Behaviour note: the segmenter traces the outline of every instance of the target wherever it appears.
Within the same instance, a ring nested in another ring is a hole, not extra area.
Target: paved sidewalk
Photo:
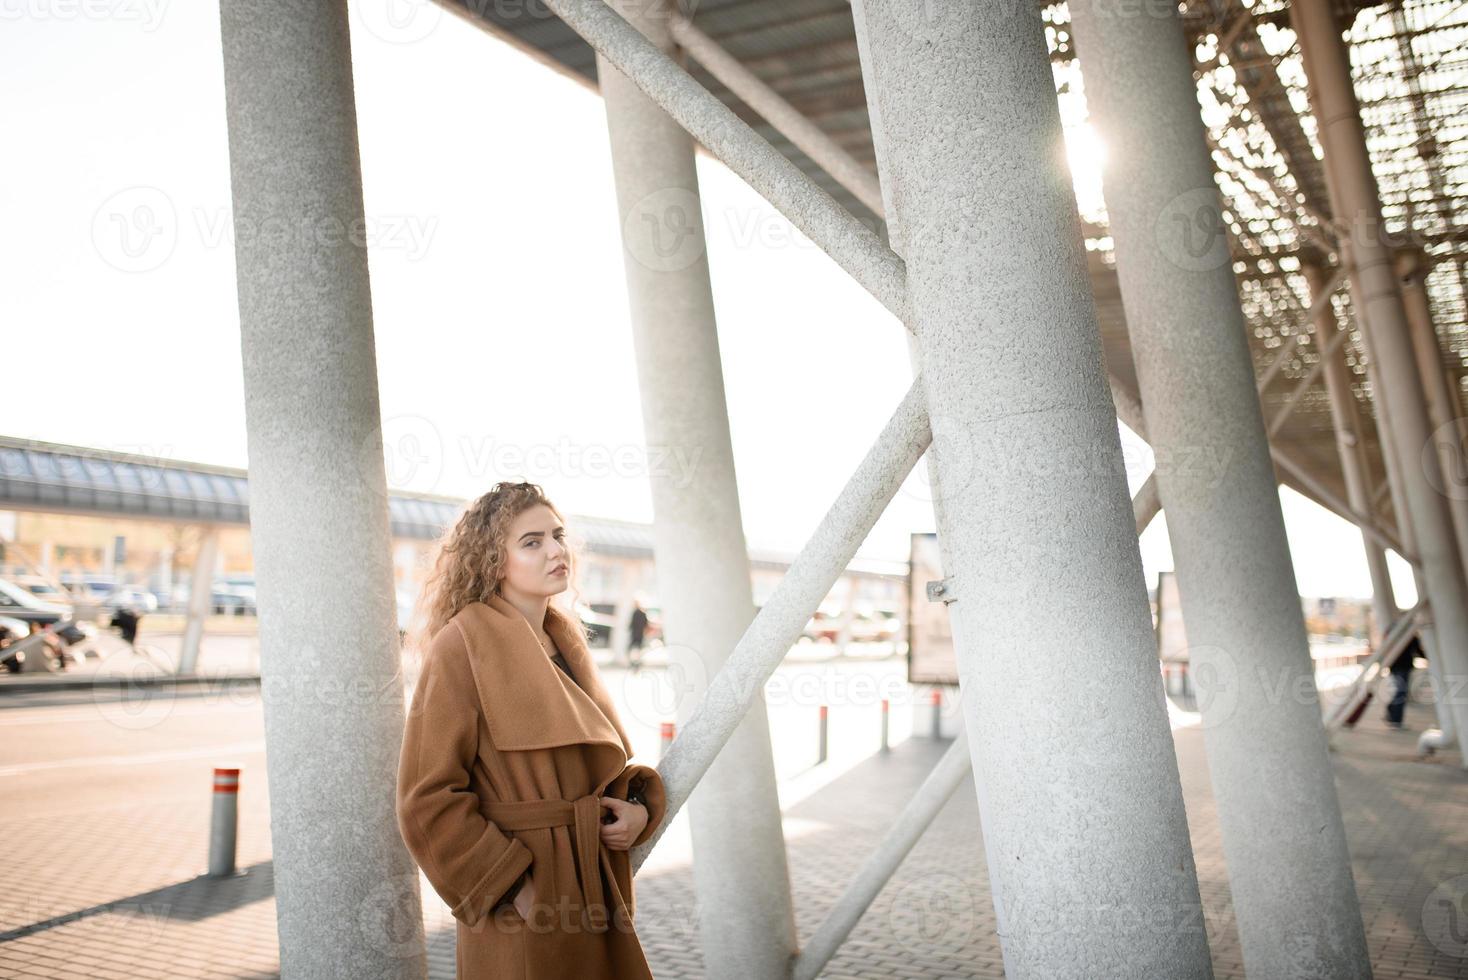
[[[1387,731],[1371,713],[1361,730],[1344,735],[1333,758],[1376,979],[1468,978],[1468,938],[1457,938],[1439,903],[1453,897],[1462,911],[1468,872],[1468,780],[1454,752],[1423,763],[1414,756],[1415,733]],[[972,776],[967,777],[822,975],[833,978],[952,977],[998,978],[1004,976],[989,891]],[[790,857],[799,936],[808,938],[948,742],[913,738],[885,757],[874,757],[786,812]],[[1206,925],[1218,980],[1245,977],[1200,729],[1193,725],[1174,732],[1200,881]],[[652,932],[639,925],[655,974],[661,978],[699,977],[701,973],[696,943],[675,931]],[[639,916],[693,902],[692,873],[682,869],[637,878]],[[1429,717],[1430,707],[1413,706],[1419,721]],[[1438,914],[1423,928],[1423,907]]]
[[[240,744],[253,778],[242,790],[239,862],[246,874],[223,883],[198,878],[207,849],[207,800],[192,769],[130,793],[127,764],[87,780],[99,799],[120,801],[89,807],[87,823],[78,823],[63,798],[11,794],[0,776],[0,825],[9,853],[0,875],[0,975],[58,977],[274,977],[279,971],[263,760],[258,744]],[[1386,731],[1372,712],[1361,730],[1342,737],[1334,762],[1377,980],[1468,976],[1468,949],[1444,914],[1462,910],[1461,891],[1433,892],[1441,883],[1468,882],[1468,780],[1454,754],[1423,762],[1413,758],[1415,734]],[[825,972],[827,977],[1001,977],[1002,973],[971,777],[964,782]],[[807,938],[947,743],[918,738],[899,742],[890,754],[872,756],[785,809],[799,935]],[[1183,727],[1175,734],[1213,953],[1219,980],[1243,975],[1199,728]],[[700,977],[692,875],[674,840],[668,856],[656,857],[637,879],[639,927],[657,977]],[[453,977],[453,921],[431,890],[424,889],[432,977]],[[1410,712],[1420,725],[1431,710],[1419,705]],[[178,703],[176,722],[187,722],[188,701]],[[200,711],[199,724],[219,722]]]

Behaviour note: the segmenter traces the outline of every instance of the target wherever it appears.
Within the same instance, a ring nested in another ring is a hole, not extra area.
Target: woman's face
[[[520,513],[511,523],[506,541],[507,557],[501,588],[514,590],[528,596],[547,597],[566,590],[569,580],[569,555],[564,545],[565,530],[552,510],[543,504],[537,504]]]

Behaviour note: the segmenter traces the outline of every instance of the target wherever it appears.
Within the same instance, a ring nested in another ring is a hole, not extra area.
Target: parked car
[[[62,588],[59,588],[50,581],[39,576],[17,576],[12,581],[44,601],[70,606],[73,597]]]
[[[129,608],[145,612],[156,612],[158,608],[158,598],[151,592],[126,584],[115,589],[104,597],[101,604],[103,609],[112,612]]]
[[[596,609],[593,605],[585,602],[577,602],[576,607],[578,617],[588,633],[588,645],[592,647],[606,647],[610,645],[614,624],[614,613]]]
[[[98,575],[76,575],[68,573],[62,575],[61,584],[76,599],[100,602],[103,598],[117,587],[116,581],[110,577]]]
[[[239,574],[216,579],[212,587],[213,596],[212,601],[215,612],[236,615],[255,615],[257,611],[255,579],[253,575]]]
[[[74,614],[71,603],[47,602],[9,579],[0,579],[0,616],[28,624],[34,622],[43,626],[52,625],[72,618]],[[79,642],[86,638],[86,634],[73,623],[58,629],[57,634],[68,644]]]

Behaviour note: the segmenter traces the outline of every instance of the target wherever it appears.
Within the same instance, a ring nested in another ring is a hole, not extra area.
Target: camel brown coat
[[[609,849],[600,842],[601,795],[627,799],[629,789],[641,789],[650,819],[633,846],[652,836],[666,809],[664,786],[655,768],[628,764],[632,749],[589,652],[580,624],[549,603],[543,626],[570,666],[574,681],[552,662],[523,613],[494,593],[485,601],[468,605],[431,639],[412,700],[401,755],[397,789],[398,824],[408,849],[457,921],[457,977],[462,978],[621,980],[652,977],[631,921],[635,910],[629,852]],[[528,867],[536,899],[528,922],[502,897]]]

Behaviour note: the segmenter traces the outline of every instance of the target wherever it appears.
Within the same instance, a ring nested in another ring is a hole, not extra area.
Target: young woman
[[[398,823],[409,850],[457,921],[458,978],[651,978],[633,923],[634,904],[629,848],[650,839],[666,812],[663,784],[655,768],[628,764],[632,749],[586,645],[584,626],[550,599],[567,589],[577,568],[560,514],[534,483],[500,483],[470,506],[442,541],[409,643],[424,654],[402,744],[397,790]]]

